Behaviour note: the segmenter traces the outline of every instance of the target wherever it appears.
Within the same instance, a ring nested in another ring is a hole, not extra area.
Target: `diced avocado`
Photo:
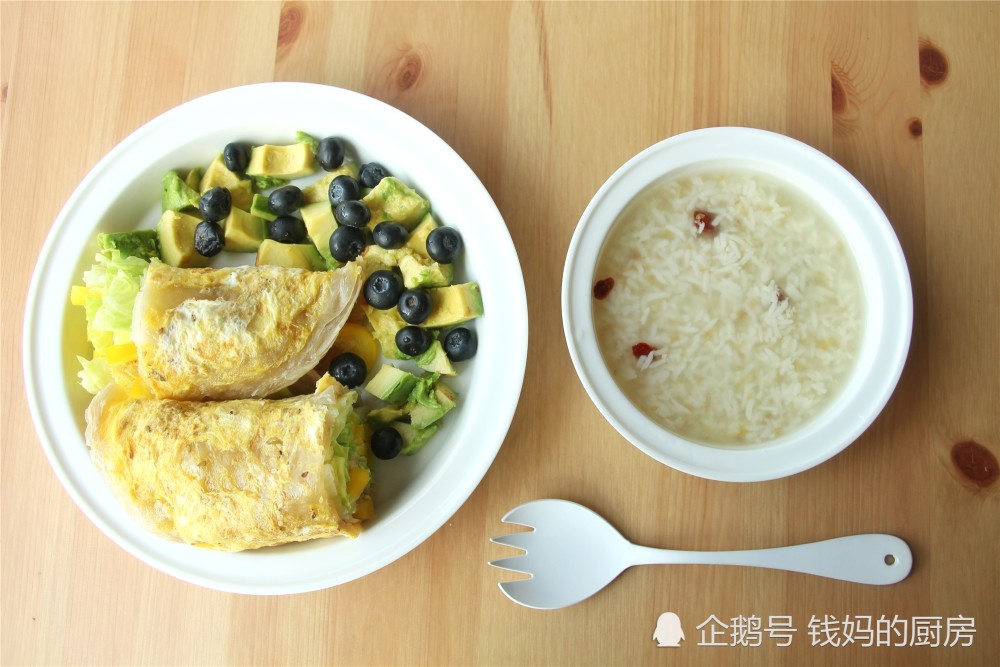
[[[437,287],[443,287],[451,284],[454,276],[454,268],[452,264],[440,264],[428,258],[420,256],[404,247],[405,254],[400,256],[398,265],[403,277],[404,285],[407,289]]]
[[[360,263],[362,269],[362,273],[365,278],[378,270],[389,269],[398,266],[400,258],[406,252],[401,249],[385,249],[375,244],[366,247],[361,256]]]
[[[471,282],[444,287],[428,289],[432,304],[431,313],[421,326],[430,328],[437,328],[456,325],[483,315],[484,311],[481,291],[478,283]]]
[[[259,193],[255,193],[252,198],[251,205],[249,212],[253,215],[266,221],[274,221],[278,216],[271,211],[269,204],[268,197]]]
[[[252,180],[254,187],[258,190],[264,190],[278,187],[288,184],[289,179],[270,176],[251,176],[250,179]]]
[[[309,145],[314,154],[317,151],[319,142],[315,137],[310,134],[300,130],[295,133],[296,142],[304,143]]]
[[[187,268],[208,266],[210,259],[198,253],[194,246],[194,238],[195,228],[202,221],[192,216],[174,211],[168,210],[162,214],[157,227],[161,257],[164,262],[175,267]]]
[[[367,423],[374,429],[388,425],[392,422],[402,419],[407,415],[404,408],[391,405],[375,409],[369,411],[366,417]]]
[[[331,255],[329,243],[331,236],[338,226],[334,217],[329,201],[321,201],[316,203],[304,206],[299,210],[303,220],[308,234],[319,252],[327,262],[328,266],[335,267],[341,264]]]
[[[295,144],[284,146],[266,145],[256,146],[252,148],[250,160],[246,170],[247,175],[253,177],[261,176],[291,180],[309,175],[317,170],[314,153],[309,143],[300,142]]]
[[[220,153],[206,169],[200,181],[199,188],[201,194],[214,187],[226,187],[232,195],[232,205],[246,211],[250,209],[253,196],[253,185],[250,180],[240,178],[240,176],[227,168]]]
[[[176,171],[168,171],[163,177],[161,183],[161,210],[166,211],[170,210],[177,211],[192,207],[197,208],[200,196],[199,192],[189,186],[179,175]]]
[[[271,239],[263,239],[257,251],[256,264],[280,266],[290,268],[299,268],[317,271],[326,270],[326,262],[312,244],[290,244],[280,243]]]
[[[329,187],[332,180],[338,176],[343,175],[347,175],[357,179],[360,170],[355,162],[345,162],[342,166],[326,174],[308,186],[302,188],[303,200],[304,204],[312,204],[322,201],[329,202]]]
[[[418,380],[417,376],[388,364],[383,364],[379,370],[368,382],[365,388],[368,392],[387,403],[399,405],[406,401]]]
[[[411,424],[400,422],[395,422],[390,425],[399,432],[403,440],[403,447],[400,453],[408,456],[417,453],[430,439],[439,429],[441,425],[438,421],[422,429],[418,429]]]
[[[160,257],[158,234],[157,230],[139,230],[130,232],[98,233],[98,242],[102,250],[118,250],[123,257],[132,256],[147,260]]]
[[[456,372],[440,341],[435,339],[424,353],[414,358],[416,365],[424,370],[443,375],[455,376]]]
[[[436,423],[449,411],[455,407],[458,395],[450,388],[439,381],[436,373],[432,373],[420,379],[411,392],[404,409],[409,415],[411,425],[418,430],[422,430]]]
[[[407,324],[401,317],[396,308],[381,310],[366,306],[365,310],[366,316],[373,329],[373,335],[378,342],[385,357],[392,359],[406,359],[410,358],[399,350],[395,343],[395,334]]]
[[[387,221],[394,221],[401,224],[409,230],[416,226],[429,210],[429,202],[396,177],[389,176],[382,179],[362,200],[368,207],[371,213],[371,219],[369,226],[373,228],[380,222]]]
[[[266,237],[266,224],[264,220],[234,206],[223,223],[225,242],[224,250],[235,252],[256,252]]]
[[[431,213],[427,213],[419,223],[411,232],[404,246],[423,257],[429,258],[426,248],[426,240],[431,231],[440,226]]]
[[[185,177],[184,181],[191,189],[196,191],[199,190],[201,178],[202,178],[204,170],[199,167],[191,169]]]

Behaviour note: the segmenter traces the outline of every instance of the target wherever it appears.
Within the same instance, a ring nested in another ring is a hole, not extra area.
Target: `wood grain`
[[[992,665],[1000,653],[1000,483],[981,486],[957,471],[951,447],[969,440],[1000,456],[1000,230],[1000,122],[1000,5],[992,3],[56,3],[3,2],[0,6],[0,166],[2,317],[2,574],[0,663],[15,664],[503,664]],[[38,252],[58,211],[91,166],[130,132],[169,108],[213,90],[268,79],[310,81],[350,88],[384,100],[422,121],[462,155],[495,199],[517,248],[527,288],[530,328],[528,368],[518,410],[497,460],[473,495],[446,525],[408,556],[359,581],[315,593],[269,599],[223,594],[176,581],[129,556],[91,525],[62,489],[37,442],[22,387],[21,332],[26,291]],[[595,409],[572,370],[560,320],[560,283],[565,252],[580,214],[599,185],[629,157],[663,137],[721,123],[780,131],[829,153],[857,177],[883,207],[904,248],[916,298],[913,341],[901,383],[880,418],[856,443],[831,461],[785,480],[741,485],[700,480],[657,464],[623,440]],[[510,530],[498,520],[511,507],[536,497],[563,497],[585,503],[610,519],[629,539],[649,545],[695,549],[756,548],[862,532],[892,532],[910,542],[917,562],[911,577],[897,586],[876,589],[779,572],[685,566],[629,570],[598,596],[561,612],[534,612],[508,602],[495,587],[505,576],[484,564],[509,552],[487,538]],[[975,618],[977,632],[971,647],[813,646],[807,628],[811,616],[926,616]],[[791,647],[702,646],[699,624],[710,618],[792,616],[797,631]],[[670,610],[682,617],[687,638],[681,649],[659,649],[651,639],[658,614]]]

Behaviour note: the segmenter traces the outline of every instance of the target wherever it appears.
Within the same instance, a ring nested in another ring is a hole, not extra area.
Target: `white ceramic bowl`
[[[756,129],[723,127],[698,130],[671,137],[641,152],[620,168],[604,183],[585,210],[569,246],[563,277],[562,306],[565,336],[577,372],[593,402],[618,432],[647,455],[676,469],[705,478],[726,481],[760,481],[788,476],[823,462],[847,447],[873,422],[887,402],[901,374],[909,346],[912,322],[912,293],[904,257],[893,229],[875,200],[853,176],[826,155],[789,137]],[[772,441],[741,446],[713,446],[688,441],[657,425],[625,397],[605,365],[594,333],[592,292],[598,257],[608,232],[625,206],[648,185],[670,174],[701,165],[714,165],[760,172],[790,184],[822,207],[840,228],[859,267],[866,298],[865,327],[855,368],[841,391],[821,413],[796,430]]]
[[[444,141],[408,115],[362,94],[314,84],[266,83],[225,90],[183,104],[136,130],[96,165],[65,204],[41,252],[29,291],[24,329],[24,368],[29,402],[42,444],[58,477],[85,514],[119,545],[154,567],[190,582],[226,591],[259,594],[293,593],[324,588],[361,577],[382,567],[418,546],[457,511],[486,473],[506,435],[521,389],[527,353],[527,312],[524,286],[513,244],[494,202],[470,168]],[[91,463],[84,439],[84,411],[91,397],[77,384],[78,355],[88,355],[83,310],[68,304],[70,288],[93,262],[97,232],[154,227],[159,215],[160,180],[167,170],[206,165],[230,140],[291,144],[297,131],[344,137],[363,161],[377,160],[428,198],[439,221],[459,229],[466,245],[458,276],[480,283],[486,314],[474,323],[480,344],[476,358],[466,363],[453,386],[460,392],[460,406],[446,417],[445,426],[418,455],[375,463],[377,515],[358,539],[327,539],[240,553],[221,553],[166,541],[139,528],[117,503]]]

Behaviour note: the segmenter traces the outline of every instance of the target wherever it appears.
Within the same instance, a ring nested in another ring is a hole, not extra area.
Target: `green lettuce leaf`
[[[142,285],[142,279],[150,262],[137,257],[125,256],[117,249],[106,249],[96,255],[95,264],[83,274],[84,284],[87,289],[85,308],[86,312],[88,341],[93,345],[95,353],[110,346],[131,342],[132,315],[136,298]],[[96,393],[111,381],[110,368],[107,361],[99,356],[91,360],[80,359],[83,369],[79,374],[82,386],[91,393]]]

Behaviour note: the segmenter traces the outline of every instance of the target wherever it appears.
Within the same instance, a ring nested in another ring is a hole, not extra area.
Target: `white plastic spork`
[[[507,523],[525,525],[535,530],[491,538],[492,542],[522,549],[527,553],[490,562],[491,566],[532,575],[529,579],[502,582],[498,585],[510,599],[525,606],[540,609],[558,609],[577,603],[598,592],[628,567],[645,564],[704,564],[753,566],[811,574],[858,583],[884,585],[896,583],[907,577],[912,565],[912,554],[907,544],[898,537],[881,534],[854,535],[801,545],[757,550],[705,552],[662,550],[632,544],[602,517],[585,507],[565,500],[544,499],[526,503],[510,511],[502,520]]]

